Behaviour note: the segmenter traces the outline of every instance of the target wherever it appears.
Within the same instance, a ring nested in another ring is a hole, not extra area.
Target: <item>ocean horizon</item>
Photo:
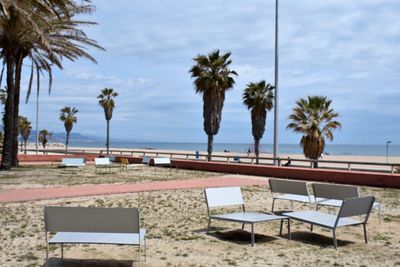
[[[135,149],[181,150],[194,151],[207,151],[207,143],[191,143],[169,142],[147,142],[111,141],[110,147],[114,148]],[[336,155],[349,155],[372,156],[386,156],[386,145],[363,145],[341,144],[327,144],[325,150],[325,154]],[[214,143],[213,147],[213,151],[218,152],[233,152],[244,153],[250,148],[253,152],[254,148],[253,144],[245,143]],[[302,148],[297,144],[279,144],[279,154],[303,154]],[[105,142],[95,141],[71,141],[70,146],[83,147],[105,147]],[[400,156],[400,145],[394,145],[390,144],[388,152],[389,156]],[[273,144],[260,144],[260,151],[264,153],[272,153],[273,149]]]

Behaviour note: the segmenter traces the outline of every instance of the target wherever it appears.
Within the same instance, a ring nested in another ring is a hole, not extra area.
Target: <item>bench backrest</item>
[[[170,158],[164,157],[158,157],[154,158],[154,165],[170,165],[171,163],[171,162]]]
[[[308,190],[306,182],[277,179],[271,179],[270,177],[269,182],[270,188],[272,193],[273,193],[294,194],[299,195],[309,196]]]
[[[350,198],[343,200],[340,210],[338,214],[338,218],[349,217],[363,215],[367,215],[367,220],[375,199],[373,196],[368,196],[366,197],[362,197]]]
[[[106,208],[84,207],[44,207],[44,214],[45,230],[52,232],[92,232],[115,233],[139,233],[139,210],[136,208]]]
[[[240,187],[223,187],[219,188],[208,188],[204,190],[207,206],[208,208],[228,206],[239,205],[243,205],[243,199]]]
[[[106,165],[111,164],[110,159],[105,157],[106,158],[95,158],[95,165]]]
[[[142,164],[144,164],[149,165],[150,161],[151,158],[148,156],[144,156],[142,160]]]
[[[84,158],[63,158],[61,164],[67,166],[71,166],[84,165],[85,163],[85,162]]]
[[[357,186],[339,185],[335,184],[314,183],[312,186],[315,197],[318,198],[332,199],[343,200],[348,198],[352,198],[359,197],[358,188]]]

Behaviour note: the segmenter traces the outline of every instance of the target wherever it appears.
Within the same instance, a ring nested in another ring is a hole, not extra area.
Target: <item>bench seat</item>
[[[290,218],[298,220],[303,222],[312,224],[332,229],[335,228],[335,223],[337,219],[337,215],[327,214],[323,213],[314,211],[301,211],[297,212],[292,212],[284,213],[282,214]],[[347,226],[360,224],[363,222],[348,218],[341,218],[338,220],[337,227]]]
[[[49,244],[54,244],[61,243],[68,244],[66,243],[73,244],[83,243],[90,244],[105,244],[128,245],[139,245],[139,234],[133,233],[107,233],[85,232],[58,232],[49,240]],[[145,229],[140,229],[140,242],[144,242],[146,231]]]

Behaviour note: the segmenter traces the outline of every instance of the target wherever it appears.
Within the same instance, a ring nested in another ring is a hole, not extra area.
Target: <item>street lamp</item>
[[[388,163],[389,149],[389,144],[391,144],[391,141],[387,141],[386,144],[386,162]]]
[[[279,2],[280,1],[276,0],[275,5],[275,88],[274,109],[274,138],[273,151],[274,165],[278,165],[278,160],[275,159],[279,156],[278,147],[278,91],[279,93],[278,89],[279,67],[278,46],[278,6]]]

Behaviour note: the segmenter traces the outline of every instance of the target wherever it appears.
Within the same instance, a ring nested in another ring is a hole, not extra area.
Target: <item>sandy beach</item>
[[[374,195],[383,206],[383,222],[379,224],[376,210],[372,213],[368,224],[369,244],[362,243],[362,227],[338,229],[339,250],[335,250],[332,246],[331,232],[317,227],[312,234],[308,226],[300,223],[294,223],[292,241],[287,240],[286,235],[279,237],[279,223],[261,223],[256,226],[256,247],[249,246],[250,235],[248,226],[241,232],[239,224],[224,222],[213,222],[214,230],[210,235],[205,234],[207,223],[207,211],[202,190],[198,189],[162,191],[100,196],[80,197],[13,203],[0,203],[0,223],[1,227],[0,266],[16,267],[25,266],[112,266],[136,266],[137,251],[132,247],[97,245],[65,245],[65,260],[60,260],[60,247],[55,245],[50,247],[50,260],[45,264],[45,247],[43,227],[43,206],[48,205],[94,207],[139,207],[142,212],[143,225],[148,231],[148,242],[147,261],[142,266],[392,266],[399,264],[400,238],[396,233],[400,231],[400,191],[393,189],[381,189],[361,187],[361,195]],[[93,165],[89,165],[82,169],[76,170],[66,170],[50,166],[25,166],[6,173],[0,173],[0,190],[15,188],[38,188],[60,186],[76,186],[90,184],[109,184],[142,183],[154,181],[181,180],[222,175],[214,173],[189,170],[170,171],[162,168],[155,169],[151,167],[119,173],[96,173]],[[270,210],[272,199],[268,186],[252,186],[243,188],[244,199],[249,211],[266,212]],[[278,202],[276,208],[286,210],[291,207],[288,202]],[[294,203],[295,210],[308,209],[308,205]]]

